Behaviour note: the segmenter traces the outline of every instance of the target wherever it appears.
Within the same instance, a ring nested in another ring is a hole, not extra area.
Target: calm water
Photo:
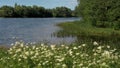
[[[22,40],[26,42],[35,42],[46,41],[53,44],[67,42],[65,43],[69,43],[73,41],[75,39],[71,37],[59,38],[51,36],[52,33],[60,29],[59,27],[55,26],[57,24],[61,22],[72,21],[79,20],[79,18],[0,18],[0,45],[10,45],[10,44],[15,42],[16,41]]]

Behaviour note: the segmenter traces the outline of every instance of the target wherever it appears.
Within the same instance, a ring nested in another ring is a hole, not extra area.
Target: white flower
[[[45,63],[48,63],[50,61],[45,61]]]
[[[63,47],[66,45],[61,45]]]
[[[96,48],[100,50],[102,49],[102,46],[100,46],[98,47]]]
[[[9,54],[13,54],[14,53],[9,51]]]
[[[37,50],[39,50],[38,46],[36,49]]]
[[[101,64],[104,66],[107,64],[104,62]]]
[[[58,63],[55,65],[59,65],[58,66],[62,64]]]
[[[78,48],[81,48],[81,46],[78,46]]]
[[[21,61],[21,59],[18,59],[18,61]]]
[[[69,47],[67,46],[64,48],[69,49]]]
[[[101,61],[102,60],[97,60],[97,63],[100,63]]]
[[[107,48],[110,48],[110,46],[107,46]]]
[[[34,50],[36,47],[37,46],[33,46],[32,49]]]
[[[71,49],[68,51],[71,56],[72,54],[73,53]]]
[[[21,49],[17,49],[16,52],[17,53],[21,51]]]
[[[42,46],[44,46],[43,42],[41,45]]]
[[[23,55],[19,55],[19,57],[23,57]]]
[[[104,53],[102,53],[103,58],[104,57],[109,58],[112,56],[110,56],[110,52],[108,51],[104,51]]]
[[[27,45],[26,48],[29,48]]]
[[[12,42],[11,46],[15,45],[13,44]]]
[[[104,62],[100,65],[103,66],[104,66],[108,68],[108,65]]]
[[[14,49],[17,47],[15,46],[11,47]]]
[[[118,49],[116,49],[114,48],[115,49],[109,51],[114,52]]]
[[[19,42],[15,42],[15,45],[19,45],[21,43]]]
[[[79,55],[81,53],[76,53],[76,55]]]
[[[34,51],[30,51],[30,54],[33,55],[34,53]]]
[[[86,44],[82,44],[83,47],[87,45]]]
[[[74,50],[79,49],[77,47],[73,47],[73,49],[76,49]]]
[[[83,66],[82,62],[80,65],[79,63],[79,66]]]
[[[23,47],[24,47],[24,43],[21,43],[20,46]]]
[[[66,64],[64,64],[63,63],[62,68],[65,68],[66,66]]]
[[[35,52],[35,56],[38,56],[39,55],[38,51],[36,54]]]
[[[27,59],[27,57],[25,56],[22,57],[25,59]]]
[[[14,49],[10,48],[9,51],[12,51]]]
[[[64,58],[59,58],[61,59],[55,59],[60,62],[64,61]]]
[[[98,54],[96,53],[92,54],[95,56]]]
[[[41,66],[40,62],[38,65],[39,66]]]
[[[16,57],[17,55],[18,54],[14,54],[13,57]]]
[[[56,45],[51,45],[51,49],[54,50]]]
[[[93,45],[100,45],[95,41],[94,40]]]
[[[25,55],[29,56],[29,52],[27,52],[29,51],[25,52]]]

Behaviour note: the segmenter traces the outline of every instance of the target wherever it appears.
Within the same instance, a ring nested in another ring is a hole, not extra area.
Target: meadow
[[[107,45],[100,45],[98,42],[94,41],[93,43],[89,44],[84,43],[79,45],[74,43],[70,45],[49,45],[41,43],[42,44],[26,44],[23,42],[15,42],[15,44],[11,44],[13,45],[9,48],[5,49],[1,48],[0,51],[0,68],[119,68],[120,66],[120,53],[119,53],[117,48],[112,48],[111,46]]]
[[[72,22],[66,22],[58,24],[56,25],[58,26],[62,29],[55,33],[55,35],[57,35],[59,37],[63,37],[70,36],[77,37],[76,42],[77,43],[87,43],[91,42],[96,41],[102,44],[111,45],[113,47],[115,47],[120,48],[119,46],[120,44],[120,40],[119,42],[120,38],[120,31],[118,30],[113,29],[115,28],[100,28],[93,26],[89,23],[87,23],[83,21],[76,21]]]

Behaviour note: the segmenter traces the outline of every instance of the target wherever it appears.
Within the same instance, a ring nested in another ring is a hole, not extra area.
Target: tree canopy
[[[79,4],[77,8],[78,11],[77,12],[83,19],[85,21],[90,23],[94,26],[99,27],[111,27],[116,29],[120,28],[120,0],[78,0]]]
[[[53,9],[53,16],[56,17],[71,17],[72,15],[72,10],[69,9],[65,7],[55,7],[57,8]]]
[[[74,11],[66,7],[58,7],[51,9],[45,9],[44,7],[33,5],[35,6],[31,6],[19,5],[15,4],[15,6],[14,7],[8,6],[5,5],[5,6],[0,7],[0,17],[72,17],[76,15],[74,13],[72,12]]]

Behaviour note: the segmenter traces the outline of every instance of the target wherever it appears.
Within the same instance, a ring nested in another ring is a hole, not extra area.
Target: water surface
[[[62,22],[71,21],[79,20],[79,18],[0,18],[0,45],[10,45],[10,44],[15,42],[16,41],[23,40],[25,42],[35,42],[46,41],[53,44],[67,42],[65,43],[69,43],[73,42],[74,38],[70,37],[59,38],[51,36],[52,33],[60,29],[60,28],[55,25]]]

